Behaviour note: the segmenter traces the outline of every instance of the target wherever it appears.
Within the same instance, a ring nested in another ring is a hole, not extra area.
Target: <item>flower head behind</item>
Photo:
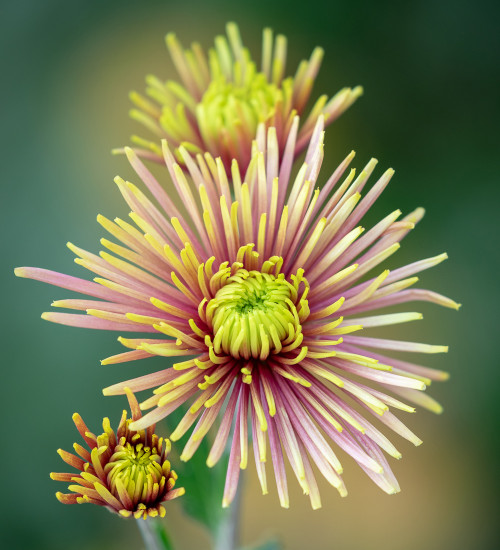
[[[308,61],[301,61],[294,77],[286,77],[287,38],[279,34],[274,41],[271,29],[263,29],[262,64],[259,70],[248,49],[244,48],[237,24],[227,23],[227,37],[216,36],[214,49],[210,49],[207,56],[199,44],[195,43],[186,51],[173,33],[167,34],[166,43],[182,83],[170,80],[165,83],[151,75],[147,77],[146,97],[136,92],[129,94],[135,107],[130,113],[132,118],[138,121],[159,138],[156,142],[133,136],[133,141],[138,147],[135,151],[140,155],[163,163],[163,156],[159,139],[165,138],[176,151],[179,163],[183,157],[178,153],[178,147],[182,146],[192,153],[208,152],[215,158],[220,156],[229,175],[232,159],[237,159],[241,170],[245,170],[251,158],[251,145],[258,131],[265,134],[266,128],[272,126],[276,128],[278,149],[282,152],[295,115],[301,115],[306,108],[323,55],[323,50],[317,46]],[[344,88],[329,100],[324,94],[315,102],[299,131],[296,147],[297,153],[306,147],[318,116],[322,114],[327,124],[331,123],[347,109],[362,93],[362,87]]]

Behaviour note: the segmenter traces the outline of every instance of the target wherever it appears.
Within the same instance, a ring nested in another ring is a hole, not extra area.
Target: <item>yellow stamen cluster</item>
[[[243,129],[248,136],[253,137],[260,122],[266,122],[274,116],[278,105],[280,108],[285,97],[291,96],[292,88],[292,79],[287,79],[282,84],[286,91],[269,82],[263,73],[255,73],[255,65],[250,65],[244,79],[240,82],[231,82],[222,76],[211,82],[200,103],[196,109],[196,115],[200,130],[205,140],[209,143],[219,140],[221,135],[228,131],[234,141],[238,142]]]
[[[161,459],[161,452],[155,447],[149,447],[140,442],[136,444],[129,442],[122,438],[111,457],[110,461],[104,467],[104,472],[107,476],[108,487],[112,494],[120,499],[125,491],[132,502],[133,507],[139,509],[139,505],[143,503],[145,510],[148,504],[154,503],[160,494],[164,493],[166,485],[167,490],[172,489],[177,478],[175,472],[171,472],[170,461]],[[121,515],[131,515],[126,512],[120,511]],[[163,445],[161,438],[158,442]]]
[[[306,298],[309,287],[301,272],[292,277],[292,283],[287,281],[283,273],[275,275],[254,270],[250,271],[240,268],[217,293],[214,299],[209,302],[206,309],[207,320],[211,323],[214,337],[213,344],[216,354],[224,353],[238,359],[257,359],[264,360],[272,353],[288,352],[298,347],[303,339],[301,323],[305,320],[309,312]],[[305,287],[301,297],[298,292],[300,283],[304,283]]]

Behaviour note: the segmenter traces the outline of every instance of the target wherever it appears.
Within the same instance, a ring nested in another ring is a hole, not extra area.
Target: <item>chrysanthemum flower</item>
[[[223,503],[226,507],[235,494],[240,468],[247,468],[249,428],[252,432],[255,462],[263,493],[267,492],[265,461],[270,454],[282,507],[289,504],[284,462],[286,455],[304,492],[310,495],[313,508],[321,506],[312,463],[343,496],[342,467],[333,449],[338,446],[352,456],[373,481],[389,494],[400,490],[383,452],[400,459],[400,451],[368,420],[371,416],[418,446],[421,442],[389,409],[413,412],[410,401],[439,412],[438,404],[422,392],[431,381],[447,379],[446,373],[388,356],[377,350],[435,353],[448,351],[446,347],[359,335],[361,330],[421,319],[420,313],[368,314],[373,310],[418,299],[457,309],[457,303],[432,291],[411,288],[418,280],[415,274],[443,261],[446,254],[412,263],[391,272],[378,266],[399,249],[400,242],[424,214],[420,208],[398,221],[400,210],[391,213],[365,233],[359,222],[392,178],[393,170],[387,170],[361,200],[361,193],[375,167],[374,159],[357,175],[348,168],[355,154],[351,152],[320,190],[315,188],[323,156],[323,120],[319,117],[304,162],[293,181],[290,176],[300,120],[295,118],[288,136],[283,162],[278,166],[278,141],[274,127],[253,146],[254,153],[245,176],[234,161],[231,168],[234,196],[221,160],[199,155],[196,162],[182,146],[179,151],[195,185],[190,184],[167,144],[163,142],[164,160],[187,215],[183,216],[168,194],[131,149],[126,150],[132,166],[152,195],[151,200],[136,186],[117,177],[116,182],[131,211],[132,225],[118,218],[113,222],[99,215],[98,220],[121,245],[103,238],[102,244],[111,251],[96,256],[70,244],[77,263],[98,275],[93,282],[36,268],[18,268],[17,275],[40,280],[97,298],[56,301],[53,306],[83,311],[88,315],[52,312],[43,314],[44,319],[68,325],[136,333],[147,332],[154,337],[119,338],[131,350],[102,361],[108,364],[155,356],[176,357],[173,367],[105,388],[104,395],[118,395],[129,386],[134,392],[154,388],[153,396],[141,403],[141,409],[154,409],[131,425],[140,431],[185,404],[188,411],[170,436],[175,442],[195,425],[180,457],[188,461],[212,427],[215,435],[206,464],[213,466],[221,457],[229,440],[230,454]]]
[[[167,459],[171,446],[170,441],[156,436],[154,424],[145,429],[134,430],[131,426],[133,421],[138,421],[142,415],[136,399],[130,390],[125,388],[133,418],[127,418],[127,411],[123,411],[122,417],[116,432],[112,429],[108,417],[103,420],[103,434],[96,436],[90,432],[80,415],[75,412],[73,420],[87,447],[74,443],[74,449],[77,455],[59,449],[58,453],[65,462],[76,469],[80,473],[51,473],[51,479],[72,483],[68,488],[72,492],[68,494],[56,493],[58,500],[64,504],[87,503],[98,504],[126,518],[133,516],[137,519],[158,516],[165,517],[164,503],[184,494],[184,488],[173,489],[178,477]]]
[[[166,43],[182,83],[170,80],[165,83],[154,76],[147,76],[146,97],[136,92],[129,94],[135,107],[130,113],[132,118],[138,121],[159,138],[166,138],[175,150],[182,145],[192,153],[209,152],[214,158],[220,156],[228,172],[233,158],[238,160],[240,169],[245,170],[251,158],[251,143],[255,138],[258,126],[263,133],[268,126],[276,127],[278,147],[282,152],[295,115],[304,113],[324,54],[320,47],[314,50],[309,60],[300,62],[294,77],[286,77],[287,39],[279,34],[274,42],[271,28],[263,31],[261,71],[242,42],[237,24],[228,23],[226,36],[216,36],[214,49],[210,49],[207,56],[199,44],[195,43],[186,51],[173,33],[166,36]],[[324,94],[315,103],[299,131],[295,152],[300,152],[308,143],[318,116],[323,113],[326,124],[331,123],[347,109],[362,93],[362,87],[341,89],[331,100]],[[160,143],[133,136],[132,140],[139,147],[135,151],[140,155],[163,163],[163,156]],[[178,161],[182,163],[182,155],[178,155]]]

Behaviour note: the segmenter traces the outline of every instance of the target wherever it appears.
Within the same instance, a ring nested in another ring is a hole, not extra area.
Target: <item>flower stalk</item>
[[[161,520],[150,518],[146,521],[141,518],[136,521],[145,545],[146,550],[175,550],[171,539]]]
[[[235,550],[238,548],[240,532],[239,533],[240,525],[241,506],[242,496],[242,483],[240,482],[234,499],[229,507],[222,516],[216,532],[215,531],[214,546],[214,550]]]

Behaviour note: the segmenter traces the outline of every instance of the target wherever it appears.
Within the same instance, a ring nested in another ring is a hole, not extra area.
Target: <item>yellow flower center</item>
[[[245,78],[244,82],[240,84],[228,82],[222,77],[212,81],[203,96],[201,102],[198,106],[197,117],[202,132],[214,136],[219,136],[221,128],[233,135],[235,126],[243,126],[253,138],[259,122],[265,122],[273,116],[277,105],[283,96],[283,91],[274,84],[268,83],[265,74],[257,73],[251,78]]]
[[[149,499],[154,500],[158,494],[162,493],[170,471],[170,464],[168,460],[161,461],[161,457],[156,448],[145,447],[143,443],[133,444],[124,441],[115,447],[114,452],[109,461],[104,467],[104,472],[107,476],[108,486],[113,494],[121,500],[121,496],[117,487],[117,482],[122,484],[134,505],[141,503],[148,504]],[[157,491],[151,491],[156,483],[158,487]]]
[[[239,269],[216,294],[207,306],[207,316],[212,319],[213,343],[215,353],[223,353],[236,358],[265,360],[270,354],[291,351],[302,342],[302,329],[301,324],[309,312],[306,297],[308,289],[307,281],[302,277],[302,273],[292,276],[292,283],[286,280],[283,272],[276,275],[243,269]],[[298,287],[301,282],[305,284],[305,289],[299,298]]]

